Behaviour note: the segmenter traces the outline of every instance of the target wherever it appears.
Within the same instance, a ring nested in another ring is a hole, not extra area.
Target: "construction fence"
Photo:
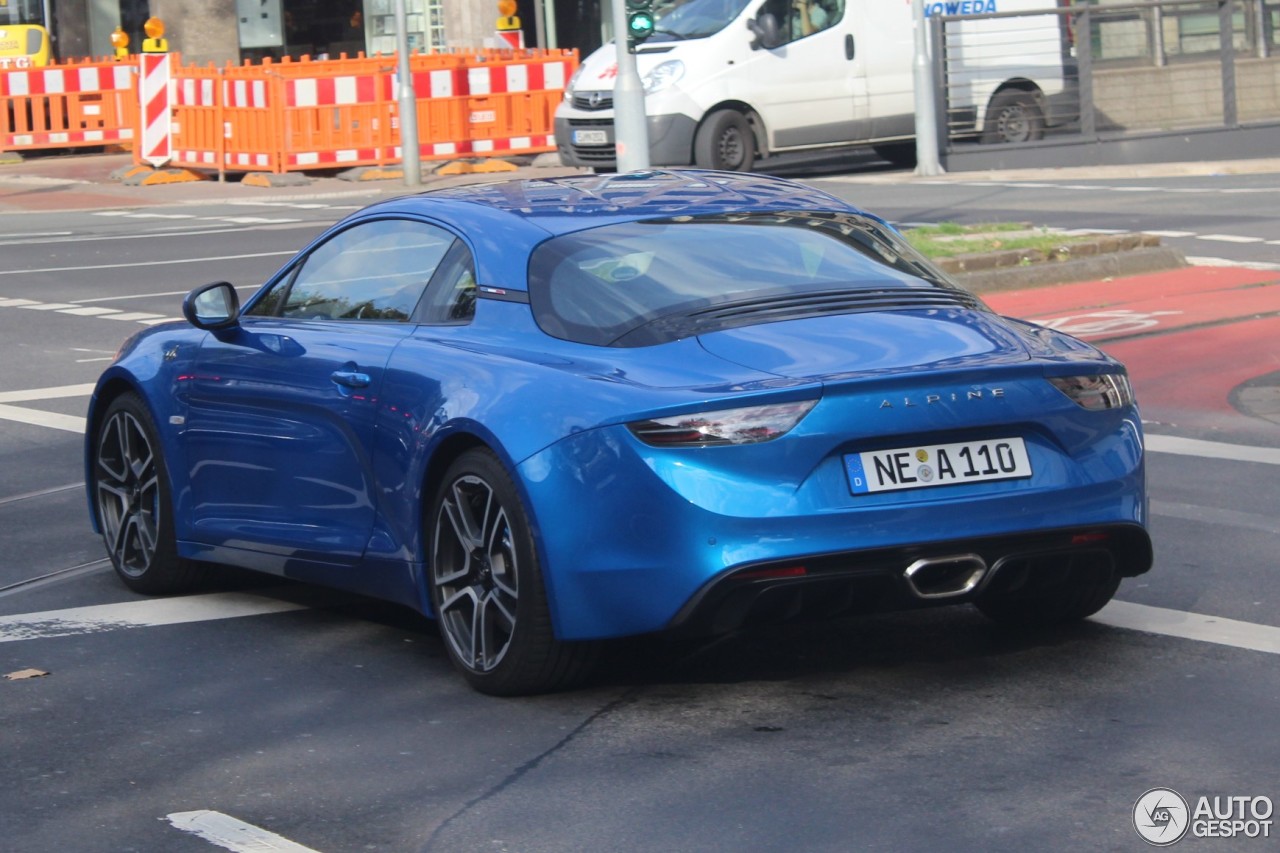
[[[142,139],[142,121],[167,108],[172,130],[168,165],[206,170],[279,173],[341,167],[399,164],[402,157],[395,57],[376,56],[319,60],[306,59],[220,67],[184,66],[177,55],[170,55],[166,104],[139,105],[138,58],[120,62],[104,61],[0,73],[0,151],[111,144]],[[429,160],[532,154],[555,150],[553,113],[579,61],[575,50],[486,50],[412,55],[410,62],[416,100],[420,159]]]

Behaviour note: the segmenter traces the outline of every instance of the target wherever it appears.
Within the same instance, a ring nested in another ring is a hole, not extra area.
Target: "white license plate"
[[[845,455],[844,460],[851,490],[856,494],[1030,477],[1032,470],[1023,439],[1012,437],[987,440],[901,448]]]
[[[607,132],[603,130],[574,130],[572,136],[572,140],[574,144],[607,144],[609,140]]]

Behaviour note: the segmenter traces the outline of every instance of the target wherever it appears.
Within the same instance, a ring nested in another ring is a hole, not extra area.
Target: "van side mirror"
[[[754,37],[750,45],[751,50],[768,49],[774,49],[782,44],[782,40],[777,19],[772,13],[763,11],[753,19],[748,19],[746,23],[748,29]]]
[[[184,300],[182,308],[185,318],[195,327],[207,330],[227,329],[237,325],[240,308],[238,295],[234,287],[226,281],[204,285],[190,292]]]

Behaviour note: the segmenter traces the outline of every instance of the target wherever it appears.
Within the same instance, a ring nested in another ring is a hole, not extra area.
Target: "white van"
[[[888,158],[900,162],[914,158],[913,34],[911,0],[687,0],[658,10],[655,34],[637,49],[637,65],[645,89],[651,163],[655,166],[695,165],[713,169],[750,170],[756,158],[777,152],[866,143]],[[994,142],[1020,142],[1041,138],[1046,123],[1075,115],[1049,108],[1049,101],[1064,96],[1064,61],[1069,55],[1064,29],[1056,15],[962,21],[948,26],[945,49],[948,74],[948,131]],[[569,84],[554,121],[557,146],[563,163],[608,171],[615,167],[612,101],[618,62],[611,42],[587,57]],[[1053,0],[926,0],[926,14],[963,14],[1044,10]]]

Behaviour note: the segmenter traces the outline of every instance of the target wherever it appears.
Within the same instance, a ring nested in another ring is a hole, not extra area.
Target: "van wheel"
[[[727,171],[750,171],[754,164],[755,150],[755,139],[750,124],[742,114],[734,110],[724,109],[713,113],[707,118],[697,132],[694,148],[694,161],[699,168]]]
[[[995,95],[989,105],[984,128],[983,141],[987,143],[1024,143],[1040,139],[1044,136],[1045,124],[1044,117],[1034,94],[1021,90],[1006,90]]]

